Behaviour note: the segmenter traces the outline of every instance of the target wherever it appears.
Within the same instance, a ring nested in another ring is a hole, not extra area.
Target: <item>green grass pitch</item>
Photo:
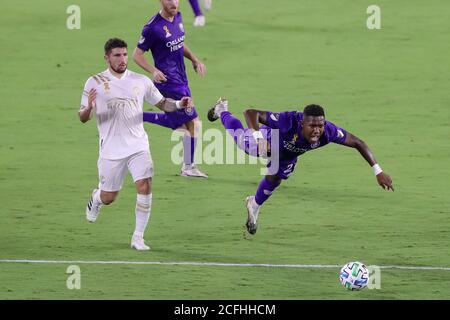
[[[0,28],[1,55],[0,80],[0,259],[110,261],[179,261],[263,264],[300,264],[341,265],[358,259],[370,265],[450,267],[450,217],[450,96],[448,86],[450,44],[448,40],[450,4],[447,0],[411,1],[214,0],[212,11],[206,13],[206,28],[193,28],[193,15],[186,1],[180,0],[187,34],[186,44],[205,62],[209,74],[201,80],[186,61],[192,94],[205,128],[224,129],[207,121],[205,113],[220,95],[229,98],[231,110],[241,118],[242,111],[249,106],[278,111],[299,109],[310,102],[325,105],[327,118],[367,141],[384,170],[392,176],[396,192],[388,193],[379,188],[371,170],[355,150],[334,145],[302,156],[292,177],[279,188],[261,210],[259,232],[249,240],[242,237],[246,214],[243,199],[254,192],[260,179],[258,165],[200,165],[211,176],[207,181],[178,177],[179,167],[170,161],[170,130],[146,124],[155,166],[152,215],[145,237],[154,250],[144,253],[128,248],[134,225],[135,189],[129,176],[116,203],[104,208],[96,224],[86,223],[84,211],[90,192],[97,182],[97,132],[95,120],[82,125],[76,116],[84,83],[89,76],[105,69],[102,46],[112,35],[126,39],[132,52],[144,23],[158,8],[158,1],[76,1],[81,8],[81,30],[66,29],[68,1],[45,0],[39,1],[7,0],[2,4]],[[450,270],[381,269],[381,289],[347,292],[338,282],[339,268],[283,268],[170,265],[113,265],[81,264],[81,290],[69,290],[66,286],[68,264],[0,263],[0,299],[448,299],[450,295]],[[368,30],[366,8],[373,3],[381,7],[381,30]],[[141,72],[130,58],[129,69]]]

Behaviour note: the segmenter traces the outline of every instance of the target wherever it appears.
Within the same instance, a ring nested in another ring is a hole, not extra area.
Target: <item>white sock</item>
[[[98,188],[97,190],[94,194],[92,198],[93,198],[93,205],[99,206],[103,205],[103,203],[100,196],[101,192],[100,188],[99,190]]]
[[[255,197],[252,197],[250,203],[250,204],[255,212],[255,218],[257,221],[259,214],[259,207],[260,207],[256,202]]]
[[[256,210],[260,207],[259,206],[256,202],[255,197],[252,197],[250,203],[253,209]]]
[[[152,198],[152,194],[147,195],[137,194],[135,214],[136,214],[136,223],[135,230],[133,236],[139,238],[143,238],[145,230],[147,226],[150,217]]]

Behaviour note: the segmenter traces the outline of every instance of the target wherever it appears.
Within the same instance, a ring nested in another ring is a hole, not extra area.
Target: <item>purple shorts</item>
[[[236,131],[233,136],[239,148],[246,152],[248,154],[252,156],[260,157],[257,146],[254,142],[254,138],[252,136],[252,131],[246,127],[245,129]],[[288,179],[293,172],[295,168],[298,158],[295,158],[287,160],[278,160],[278,167],[271,160],[267,165],[269,175],[275,175],[284,180]],[[271,144],[272,138],[271,133],[271,129],[265,126],[260,127],[264,138]],[[271,152],[269,157],[275,157],[277,153]]]
[[[295,166],[297,162],[297,158],[293,158],[295,159],[285,160],[279,160],[279,164],[277,169],[276,171],[271,168],[272,162],[267,163],[267,167],[269,171],[268,175],[275,175],[284,180],[288,179],[289,177],[293,172],[295,168]]]
[[[169,123],[170,128],[174,130],[180,127],[184,124],[198,117],[198,113],[196,111],[195,107],[186,109],[182,109],[174,112],[166,112],[165,115]],[[179,100],[183,97],[186,96],[190,97],[191,95],[189,87],[181,88],[175,92],[171,91],[160,90],[160,93],[166,98],[170,98],[175,100]]]

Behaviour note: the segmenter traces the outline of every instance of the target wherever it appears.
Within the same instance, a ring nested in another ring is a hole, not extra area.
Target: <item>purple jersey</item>
[[[184,42],[185,34],[182,20],[182,16],[179,11],[172,22],[165,19],[158,13],[150,19],[144,27],[139,41],[137,47],[144,51],[151,50],[155,66],[158,69],[166,75],[168,81],[160,83],[155,83],[155,85],[160,91],[177,92],[186,92],[188,89],[188,83],[184,61]]]
[[[280,160],[285,160],[294,159],[308,151],[322,147],[331,142],[339,144],[343,144],[347,136],[347,132],[343,129],[338,127],[331,122],[325,120],[325,126],[324,131],[318,142],[312,145],[301,135],[302,127],[301,122],[303,118],[303,112],[285,112],[277,113],[267,112],[267,126],[261,126],[262,129],[279,129],[279,136]]]

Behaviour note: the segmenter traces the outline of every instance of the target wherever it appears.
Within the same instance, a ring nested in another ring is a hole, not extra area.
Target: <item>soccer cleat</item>
[[[211,108],[209,110],[207,114],[207,117],[210,122],[213,122],[220,118],[220,116],[221,112],[228,111],[228,101],[224,98],[219,98],[215,105]]]
[[[194,25],[196,27],[201,27],[205,26],[205,17],[203,16],[196,16],[194,20],[193,26]]]
[[[86,219],[90,222],[92,223],[95,222],[100,212],[101,204],[99,205],[95,205],[94,202],[94,198],[93,200],[94,193],[98,191],[98,189],[94,189],[91,195],[91,197],[87,205],[86,210]]]
[[[247,231],[251,234],[255,234],[257,230],[257,219],[259,211],[259,207],[255,210],[251,203],[254,198],[254,196],[248,196],[245,201],[248,213],[248,216],[246,224]]]
[[[146,245],[143,238],[141,237],[137,237],[133,236],[132,239],[131,244],[131,248],[135,249],[139,251],[147,251],[151,249],[150,247]]]
[[[182,176],[197,177],[208,178],[208,175],[200,171],[195,164],[188,165],[184,164],[183,164],[180,175]]]
[[[205,0],[203,1],[204,9],[207,10],[211,10],[212,8],[212,0]]]

